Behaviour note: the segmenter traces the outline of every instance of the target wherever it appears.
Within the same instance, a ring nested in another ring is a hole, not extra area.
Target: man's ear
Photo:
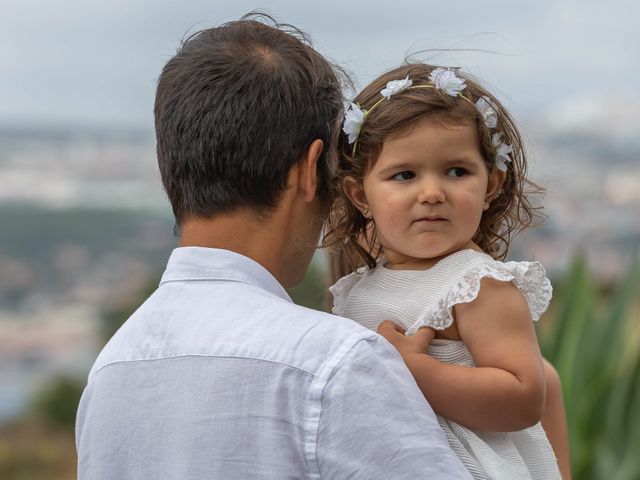
[[[362,182],[352,177],[345,177],[342,186],[344,192],[352,203],[365,217],[369,217],[370,209],[363,189]]]
[[[324,147],[323,140],[317,139],[311,143],[301,159],[299,163],[298,176],[298,191],[302,194],[305,201],[311,201],[315,198],[318,184],[317,164]]]
[[[490,204],[499,194],[505,181],[506,177],[506,172],[502,171],[495,167],[488,177],[487,190],[485,197],[485,203]]]

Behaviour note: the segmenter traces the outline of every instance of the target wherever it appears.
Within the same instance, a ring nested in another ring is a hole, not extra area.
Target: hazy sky
[[[594,105],[639,104],[640,35],[637,23],[640,4],[631,0],[595,1],[590,0],[484,1],[469,2],[412,0],[385,2],[334,0],[311,2],[300,0],[261,1],[147,0],[2,0],[0,23],[0,125],[50,124],[152,128],[152,108],[156,79],[164,63],[171,57],[184,34],[237,18],[250,10],[261,9],[312,34],[317,50],[349,69],[362,86],[383,70],[398,65],[408,53],[426,49],[457,48],[488,50],[497,53],[449,53],[430,59],[437,63],[462,66],[484,81],[519,116],[549,112],[578,117]]]

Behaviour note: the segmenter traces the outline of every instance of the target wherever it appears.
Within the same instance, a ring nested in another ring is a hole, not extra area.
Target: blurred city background
[[[510,258],[542,261],[556,289],[553,305],[538,326],[543,351],[562,375],[570,425],[574,478],[640,479],[640,312],[638,250],[640,239],[640,119],[638,3],[620,0],[611,2],[543,0],[529,4],[501,1],[455,3],[411,0],[393,3],[327,1],[315,4],[290,0],[263,2],[239,0],[232,2],[149,0],[84,1],[4,1],[0,21],[0,382],[0,479],[69,479],[75,477],[74,417],[78,398],[93,360],[110,335],[156,285],[175,241],[170,207],[162,192],[155,160],[152,111],[155,81],[185,35],[259,9],[310,33],[318,50],[350,72],[359,87],[408,56],[438,64],[459,66],[481,79],[511,110],[526,136],[533,179],[548,189],[543,200],[548,222],[516,239]],[[303,285],[291,292],[297,301],[324,309],[327,276],[323,253],[319,252]]]

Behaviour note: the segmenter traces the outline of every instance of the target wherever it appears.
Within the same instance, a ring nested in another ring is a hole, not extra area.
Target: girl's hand
[[[422,327],[412,336],[406,336],[404,328],[389,320],[382,321],[377,329],[377,333],[384,337],[388,341],[398,350],[402,357],[412,354],[426,354],[429,345],[435,336],[435,330],[428,327]]]

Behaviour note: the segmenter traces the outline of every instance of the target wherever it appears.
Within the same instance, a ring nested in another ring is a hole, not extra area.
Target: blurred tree
[[[60,376],[52,379],[36,397],[33,409],[37,416],[41,418],[46,422],[54,426],[73,428],[75,424],[76,412],[79,401],[85,384],[84,380],[65,376]]]

